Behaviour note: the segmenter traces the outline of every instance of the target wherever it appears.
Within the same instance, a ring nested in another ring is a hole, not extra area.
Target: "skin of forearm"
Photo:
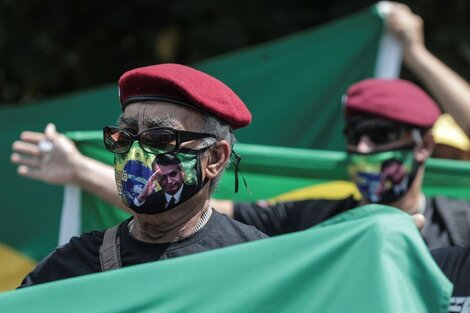
[[[80,156],[76,164],[74,171],[75,174],[72,182],[85,190],[111,204],[122,209],[127,212],[132,213],[130,209],[123,204],[119,195],[118,194],[114,176],[114,169],[110,166],[85,156]]]
[[[215,209],[220,213],[227,215],[229,217],[233,218],[234,216],[234,206],[233,201],[230,200],[226,200],[211,198],[211,206]]]
[[[470,85],[461,77],[442,62],[424,47],[415,47],[406,52],[404,60],[405,64],[424,84],[446,112],[450,113],[462,129],[470,136]]]

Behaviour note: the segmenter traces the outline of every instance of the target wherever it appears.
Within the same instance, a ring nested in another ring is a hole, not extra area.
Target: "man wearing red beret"
[[[442,197],[426,197],[422,192],[422,183],[425,167],[425,161],[430,157],[434,145],[431,132],[431,128],[438,117],[440,113],[436,104],[424,91],[410,82],[402,80],[391,80],[369,79],[353,84],[348,90],[344,100],[346,124],[345,133],[349,163],[348,170],[351,178],[363,195],[363,200],[359,202],[352,197],[340,200],[309,200],[277,203],[272,206],[263,201],[255,203],[236,203],[220,201],[214,202],[214,206],[240,221],[249,225],[253,225],[270,236],[302,230],[313,226],[333,216],[363,204],[378,203],[394,206],[414,215],[423,237],[430,249],[452,246],[465,246],[470,244],[470,204]]]
[[[118,191],[124,205],[132,210],[133,216],[119,225],[105,231],[96,231],[72,238],[69,243],[57,249],[42,261],[23,281],[21,287],[148,262],[181,256],[259,239],[267,237],[255,228],[235,221],[213,210],[209,204],[210,196],[231,156],[234,137],[232,130],[249,125],[252,116],[245,105],[231,89],[213,77],[186,66],[175,64],[162,64],[135,69],[127,72],[119,80],[120,101],[122,110],[118,125],[104,127],[104,142],[107,149],[115,154],[115,179]],[[170,159],[182,173],[174,173],[180,178],[170,194],[178,198],[172,202],[159,195],[171,189],[167,181],[150,179],[159,175],[172,175],[171,171],[164,172]],[[146,187],[146,201],[137,206],[132,204]],[[83,170],[81,175],[97,175],[92,171]],[[102,181],[89,188],[103,188]]]

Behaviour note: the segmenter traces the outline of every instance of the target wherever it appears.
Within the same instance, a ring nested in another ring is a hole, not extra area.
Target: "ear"
[[[415,150],[415,157],[418,162],[425,162],[431,155],[434,149],[435,144],[433,138],[431,130],[427,130],[422,136],[422,143],[417,146]]]
[[[218,175],[224,168],[229,159],[230,155],[231,148],[228,142],[224,140],[221,140],[209,150],[208,155],[206,171],[206,178],[212,179]]]

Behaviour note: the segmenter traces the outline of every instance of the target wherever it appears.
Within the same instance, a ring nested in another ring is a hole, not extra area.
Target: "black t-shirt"
[[[454,288],[452,293],[452,297],[449,309],[449,312],[470,312],[470,247],[451,247],[447,248],[443,248],[431,251],[431,253],[436,262],[443,272],[453,284]]]
[[[129,219],[120,224],[118,230],[122,266],[129,266],[154,261],[172,258],[255,240],[268,237],[252,226],[248,226],[233,220],[219,213],[214,210],[211,217],[205,226],[193,235],[180,241],[169,243],[148,243],[137,240],[130,236],[128,228]],[[22,282],[21,287],[93,273],[101,272],[101,268],[99,256],[99,248],[103,241],[104,231],[93,231],[71,239],[69,243],[57,249],[42,261],[38,265]]]
[[[361,204],[351,196],[340,200],[309,199],[300,201],[288,201],[269,204],[265,201],[260,201],[253,203],[234,203],[234,218],[243,223],[254,226],[269,236],[273,236],[303,230],[314,226],[336,215],[356,207]],[[421,232],[422,236],[430,250],[452,246],[465,246],[470,244],[470,207],[468,203],[440,197],[426,198],[425,219],[425,224]]]
[[[351,197],[339,200],[320,200],[322,199],[296,201],[280,202],[270,205],[263,201],[259,201],[255,203],[234,203],[234,218],[243,223],[254,226],[269,236],[273,236],[303,230],[312,227],[336,215],[358,206],[358,201]]]

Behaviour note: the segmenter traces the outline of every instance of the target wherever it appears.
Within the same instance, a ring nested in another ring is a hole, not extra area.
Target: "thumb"
[[[419,231],[420,230],[424,227],[425,222],[425,218],[423,214],[421,214],[417,213],[412,215],[413,220]]]
[[[48,140],[54,141],[55,138],[57,138],[58,133],[57,133],[55,124],[51,123],[48,123],[46,127],[44,132],[45,136]]]

